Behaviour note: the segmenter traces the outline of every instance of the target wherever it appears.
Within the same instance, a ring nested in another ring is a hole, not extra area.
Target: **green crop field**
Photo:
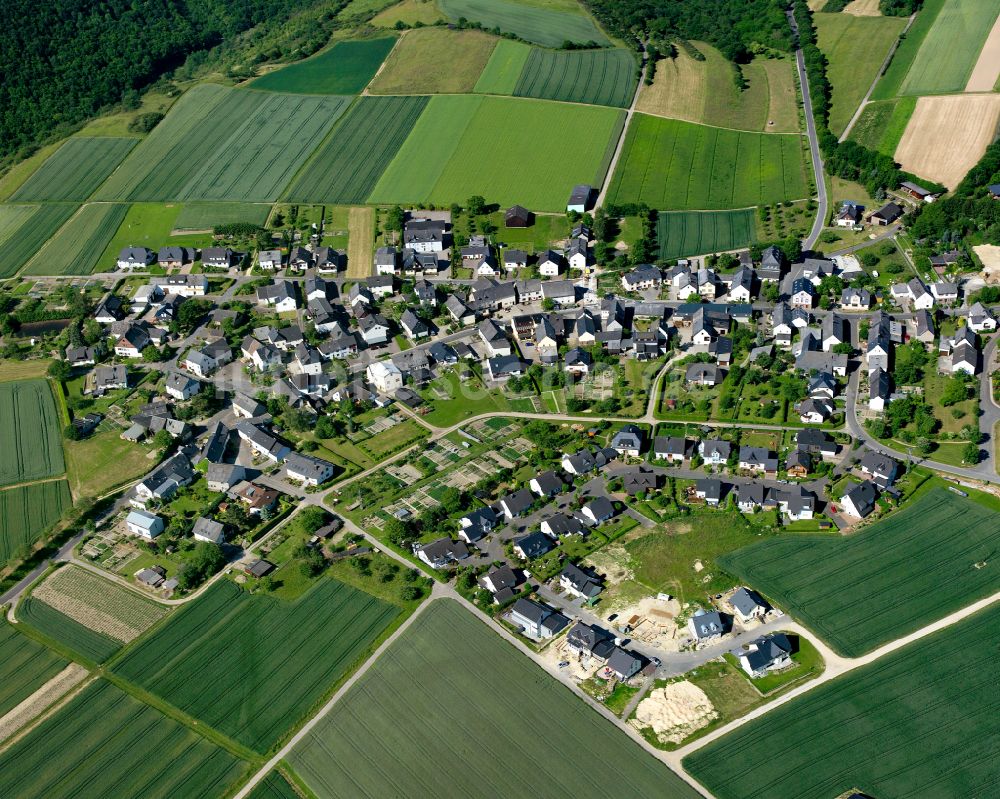
[[[188,91],[171,110],[166,119],[136,148],[97,193],[97,199],[161,201],[202,200],[265,202],[276,200],[283,188],[320,142],[346,108],[351,99],[343,97],[271,93],[203,84]]]
[[[614,109],[491,96],[433,96],[413,131],[370,195],[369,203],[451,203],[478,194],[503,206],[518,203],[539,211],[563,210],[574,183],[601,185],[625,114]],[[573,131],[573,147],[566,147],[566,131]]]
[[[105,681],[97,680],[0,755],[0,795],[25,799],[77,799],[81,797],[142,797],[146,799],[217,797],[225,795],[243,775],[245,763],[223,749]]]
[[[299,795],[284,777],[278,771],[272,771],[249,793],[249,799],[299,799]]]
[[[61,428],[51,388],[44,378],[0,383],[0,440],[4,445],[4,455],[0,462],[0,486],[36,480],[61,474],[65,471],[62,449]]]
[[[208,230],[217,225],[237,223],[245,223],[265,225],[272,206],[267,204],[233,203],[191,203],[183,206],[174,223],[177,230]]]
[[[920,95],[964,90],[983,45],[1000,12],[1000,8],[995,0],[963,0],[943,4],[900,85],[900,95]]]
[[[485,29],[499,28],[503,32],[513,33],[525,40],[549,47],[558,47],[568,40],[579,43],[594,41],[601,45],[610,45],[609,39],[575,3],[542,4],[512,0],[439,0],[440,8],[446,16],[453,20],[463,18],[481,23]]]
[[[655,796],[667,799],[698,796],[681,779],[452,600],[435,601],[377,661],[287,757],[301,779],[321,799],[351,795],[357,799],[402,795],[410,797],[469,796]],[[441,763],[458,763],[463,767],[448,770],[446,791],[442,786]],[[600,768],[582,769],[581,763],[600,763]],[[475,719],[490,719],[490,724],[476,723]]]
[[[47,240],[77,211],[78,206],[73,204],[52,204],[25,206],[0,206],[0,278],[12,277],[26,263],[33,257]]]
[[[513,95],[528,59],[534,48],[522,42],[512,40],[502,39],[497,43],[491,56],[474,88],[475,93]]]
[[[0,563],[6,562],[22,547],[32,545],[44,531],[58,520],[64,511],[72,505],[68,482],[63,479],[0,490]]]
[[[125,247],[138,246],[146,246],[155,252],[168,241],[182,208],[181,204],[136,203],[130,205],[122,223],[98,260],[95,271],[115,271],[118,253]]]
[[[73,651],[77,656],[95,663],[104,663],[122,647],[122,642],[91,629],[57,610],[42,600],[34,596],[28,596],[18,604],[16,614],[18,619]]]
[[[533,48],[525,64],[513,94],[517,96],[614,106],[625,108],[631,104],[637,81],[635,59],[629,51],[622,49],[608,49],[581,51],[558,51]]]
[[[916,106],[916,97],[903,97],[898,99],[871,102],[866,106],[849,134],[849,139],[891,157],[893,156]]]
[[[0,625],[0,718],[37,690],[58,673],[67,665],[67,661],[57,656],[45,646],[22,634],[5,620]]]
[[[381,97],[363,96],[355,103],[303,169],[286,193],[285,199],[296,202],[363,204],[388,165],[394,158],[427,104],[427,97]]]
[[[818,13],[813,16],[817,30],[818,45],[829,61],[827,73],[832,89],[830,116],[830,128],[838,136],[843,132],[877,74],[888,52],[907,22],[903,17],[858,16],[842,13]]]
[[[684,256],[720,252],[745,247],[756,241],[754,212],[750,209],[720,212],[672,212],[659,214],[657,230],[660,258],[669,260]]]
[[[110,137],[75,137],[67,140],[44,163],[12,196],[13,201],[85,201],[123,160],[137,143],[139,139]]]
[[[399,613],[398,608],[331,579],[324,579],[296,601],[287,602],[267,596],[252,596],[226,580],[215,584],[197,601],[182,608],[169,622],[128,652],[113,670],[249,747],[264,752],[280,739],[346,672]]]
[[[869,796],[902,799],[993,797],[998,789],[996,761],[1000,754],[1000,738],[996,729],[997,684],[1000,679],[1000,656],[994,643],[1000,608],[992,607],[955,626],[913,644],[774,709],[685,758],[683,767],[719,799],[767,799],[784,796],[800,799],[829,799],[857,787]]]
[[[945,4],[945,0],[924,0],[914,22],[896,50],[888,67],[876,86],[871,96],[871,100],[883,100],[895,98],[900,92],[900,88],[920,49],[928,33],[934,25],[938,15]]]
[[[756,588],[818,634],[837,651],[853,658],[928,624],[998,589],[998,582],[989,566],[1000,539],[1000,514],[938,486],[906,507],[848,539],[825,536],[785,536],[750,546],[720,558],[720,566]],[[976,567],[985,561],[987,568]]]
[[[738,208],[802,198],[808,195],[806,174],[799,135],[764,134],[721,129],[636,113],[626,135],[626,141],[608,192],[608,201],[614,203],[643,202],[660,210],[713,209]]]
[[[93,271],[100,257],[122,223],[129,206],[123,203],[90,203],[81,207],[77,214],[55,233],[29,262],[23,273],[27,275],[87,275]]]
[[[367,85],[395,44],[396,38],[391,36],[372,39],[342,41],[316,55],[267,74],[253,81],[251,85],[255,89],[290,93],[346,95],[357,94]]]

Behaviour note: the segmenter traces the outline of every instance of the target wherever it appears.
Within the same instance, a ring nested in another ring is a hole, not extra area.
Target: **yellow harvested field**
[[[371,24],[378,27],[389,28],[394,27],[398,21],[411,26],[418,24],[431,25],[445,18],[437,6],[435,0],[403,0],[403,2],[393,6],[379,13],[371,20]]]
[[[798,132],[798,95],[793,71],[788,61],[781,59],[764,59],[760,64],[768,80],[769,102],[766,131],[775,133]]]
[[[682,49],[678,49],[678,55],[672,59],[663,59],[658,62],[652,86],[642,85],[636,108],[640,112],[695,122],[700,122],[703,117],[707,82],[707,75],[704,63],[695,60],[689,56]]]
[[[826,4],[828,0],[808,0],[807,4],[810,10],[814,12],[821,11]]]
[[[1000,95],[993,94],[922,97],[918,99],[915,109],[895,153],[895,158],[905,170],[942,184],[953,190],[973,165],[979,161],[989,144],[994,140],[1000,120]]]
[[[846,5],[842,12],[854,16],[880,16],[881,14],[879,7],[879,0],[854,0]]]
[[[375,209],[370,207],[352,207],[349,212],[348,225],[348,255],[347,278],[364,278],[371,274],[373,263],[373,252],[375,220]]]
[[[998,16],[982,49],[965,88],[965,92],[991,92],[1000,78],[1000,16]]]

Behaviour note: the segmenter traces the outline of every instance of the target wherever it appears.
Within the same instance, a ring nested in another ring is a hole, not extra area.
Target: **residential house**
[[[281,249],[271,249],[269,250],[261,250],[258,254],[258,264],[262,270],[269,271],[276,271],[281,269],[283,265],[283,255]]]
[[[834,225],[838,227],[849,228],[854,228],[861,224],[865,207],[856,203],[849,201],[845,201],[834,218]]]
[[[236,430],[241,440],[245,441],[255,455],[275,464],[285,461],[291,451],[290,447],[248,420],[237,422]]]
[[[520,628],[527,637],[534,639],[548,639],[559,633],[571,622],[566,616],[545,604],[536,602],[525,598],[520,598],[512,605],[508,615],[509,621]]]
[[[136,359],[142,357],[142,350],[151,344],[150,338],[144,326],[137,324],[129,324],[123,334],[116,342],[114,348],[116,356],[125,358]]]
[[[227,270],[239,265],[239,256],[231,249],[227,247],[209,247],[202,250],[201,259],[204,266],[216,269],[225,269]]]
[[[575,516],[569,516],[562,513],[558,513],[541,521],[540,526],[542,532],[554,539],[573,535],[586,536],[588,532],[587,528],[581,520]]]
[[[479,586],[493,594],[493,602],[500,605],[515,598],[515,590],[523,581],[523,572],[514,570],[509,566],[505,564],[491,570],[478,579]]]
[[[515,355],[490,357],[486,360],[487,372],[491,380],[495,382],[503,382],[514,376],[519,377],[525,373],[528,366]]]
[[[903,208],[895,202],[889,202],[879,209],[871,213],[868,217],[869,223],[881,226],[887,226],[893,223],[903,215]]]
[[[784,669],[792,665],[791,657],[793,648],[790,640],[785,634],[779,632],[760,637],[743,648],[734,652],[744,672],[752,678],[759,679],[770,673]]]
[[[165,390],[168,395],[175,399],[182,401],[188,400],[200,390],[201,383],[185,375],[177,373],[169,373],[165,385]]]
[[[223,524],[214,520],[204,517],[200,517],[194,522],[192,533],[195,540],[211,543],[220,544],[225,541],[225,529]]]
[[[643,291],[651,289],[659,289],[663,280],[662,273],[655,266],[649,265],[640,265],[633,270],[622,275],[621,280],[623,288],[627,291]]]
[[[872,303],[872,293],[866,289],[849,287],[843,289],[841,296],[840,303],[841,308],[847,310],[870,310]]]
[[[754,288],[755,274],[753,268],[741,267],[732,276],[727,293],[728,299],[732,302],[744,302],[748,303],[752,301],[754,296]]]
[[[541,532],[536,532],[514,539],[513,546],[513,554],[522,560],[533,560],[546,554],[554,548],[554,544],[550,538]]]
[[[792,318],[791,309],[784,303],[777,303],[772,312],[771,322],[772,326],[772,332],[776,346],[786,347],[790,346],[794,330],[792,323]]]
[[[702,644],[719,639],[728,632],[731,626],[727,617],[717,611],[698,610],[691,618],[688,623],[688,630],[698,644]]]
[[[712,478],[702,478],[695,481],[695,496],[710,506],[719,506],[723,495],[723,486],[720,480]]]
[[[802,423],[820,424],[825,422],[834,414],[835,407],[828,399],[808,398],[799,403],[797,410]]]
[[[658,436],[654,438],[653,447],[653,455],[655,459],[664,459],[674,463],[682,463],[690,457],[691,447],[686,438],[682,437],[672,437]]]
[[[512,272],[516,270],[521,269],[527,266],[527,254],[524,250],[508,248],[503,251],[503,263],[504,269],[508,272]]]
[[[505,496],[500,499],[498,504],[506,519],[509,521],[526,513],[531,507],[534,502],[535,498],[530,490],[522,488]]]
[[[208,490],[216,492],[227,492],[247,477],[243,466],[225,463],[210,463],[207,468],[206,479]]]
[[[447,231],[447,223],[441,220],[429,219],[411,219],[406,222],[404,226],[403,238],[404,246],[419,252],[430,253],[447,249],[450,237]]]
[[[790,452],[786,458],[785,469],[788,475],[795,478],[805,478],[813,469],[813,457],[811,453],[804,449],[796,448]]]
[[[403,376],[401,370],[390,361],[379,361],[369,364],[366,370],[366,376],[369,383],[381,394],[389,395],[403,386]]]
[[[163,519],[156,515],[142,510],[132,510],[126,517],[125,523],[129,533],[151,540],[161,534],[164,529],[164,524]]]
[[[91,391],[86,393],[91,393],[101,397],[107,392],[113,390],[126,389],[128,385],[128,374],[126,366],[122,365],[100,366],[94,369],[86,385],[92,385]]]
[[[285,468],[287,476],[291,479],[299,482],[306,486],[317,486],[330,480],[335,475],[335,468],[333,464],[319,458],[290,451],[285,461]]]
[[[260,515],[263,511],[271,511],[278,505],[279,491],[248,481],[243,481],[234,486],[230,492],[230,496],[244,504],[248,513],[252,516]]]
[[[562,469],[572,475],[583,475],[606,466],[617,457],[617,453],[611,448],[597,449],[596,453],[589,450],[583,449],[572,455],[564,454],[561,463]]]
[[[609,446],[621,455],[626,455],[632,457],[639,457],[643,444],[644,435],[641,429],[631,423],[621,428],[613,437]]]
[[[813,454],[817,454],[825,461],[835,459],[838,449],[837,445],[827,432],[811,428],[799,430],[796,436],[796,446]]]
[[[756,591],[743,587],[739,587],[730,598],[729,602],[734,611],[734,615],[741,623],[746,624],[755,620],[762,620],[766,615],[770,607]]]
[[[845,318],[834,313],[830,313],[823,319],[821,327],[822,347],[823,351],[831,351],[835,346],[845,343],[850,343],[850,336],[848,331],[847,322]]]
[[[783,252],[777,247],[772,245],[766,248],[762,252],[760,265],[757,270],[758,277],[763,281],[780,282],[785,264],[785,257]]]
[[[787,488],[772,491],[772,499],[777,505],[779,510],[787,516],[790,521],[808,520],[813,518],[815,503],[815,497],[798,485],[792,485]]]
[[[698,449],[699,454],[706,464],[715,466],[724,465],[727,463],[732,451],[732,445],[729,441],[718,439],[705,439],[699,442]]]
[[[257,292],[257,298],[258,304],[271,307],[278,313],[294,311],[299,307],[296,292],[293,284],[285,279],[269,285],[258,287]]]
[[[738,461],[740,469],[761,473],[776,473],[778,466],[778,458],[765,447],[741,446],[739,450]]]
[[[139,270],[143,270],[149,267],[156,259],[156,255],[149,249],[145,247],[127,247],[122,249],[119,253],[117,261],[117,268],[124,271]]]
[[[868,479],[852,486],[841,498],[840,503],[844,513],[859,519],[865,518],[875,510],[879,493],[875,484]]]
[[[492,319],[486,319],[478,325],[478,334],[485,346],[487,357],[506,356],[511,356],[512,352],[511,344],[502,328]]]
[[[607,661],[606,666],[609,671],[620,681],[625,682],[641,671],[643,667],[643,660],[630,652],[620,647],[616,646]]]
[[[592,526],[596,526],[612,519],[615,515],[615,509],[613,504],[607,497],[599,496],[582,506],[580,511],[580,515],[586,522]]]
[[[717,364],[707,363],[690,363],[686,369],[685,376],[686,384],[713,387],[721,383],[724,378],[724,372]]]
[[[801,277],[793,281],[790,302],[791,308],[813,309],[816,298],[815,291],[812,283],[806,278]]]
[[[977,301],[968,311],[966,319],[968,328],[976,333],[992,332],[997,329],[997,320],[993,313],[980,302]]]
[[[382,246],[377,249],[374,258],[375,273],[378,275],[384,275],[391,276],[400,273],[400,254],[397,248],[390,246]]]
[[[889,373],[881,368],[877,368],[869,374],[869,399],[868,406],[871,411],[882,412],[890,401],[892,392],[891,387],[891,379]]]
[[[870,450],[862,457],[858,467],[862,473],[868,475],[881,487],[891,486],[896,479],[899,465],[894,459],[887,455]]]
[[[529,482],[530,489],[536,494],[541,497],[553,497],[565,490],[565,485],[562,479],[552,470],[548,470],[533,477]]]
[[[465,543],[460,541],[455,541],[447,536],[426,544],[414,544],[413,549],[415,555],[423,562],[437,570],[443,569],[458,561],[468,558],[470,553]]]
[[[563,269],[563,256],[552,250],[546,250],[539,255],[537,265],[538,273],[544,277],[558,277],[561,273]]]
[[[737,506],[743,513],[751,513],[764,506],[765,498],[765,488],[762,484],[754,482],[736,485]]]
[[[430,328],[427,323],[417,316],[412,309],[407,308],[402,315],[400,319],[400,325],[407,337],[414,342],[418,341],[429,336],[431,332]]]

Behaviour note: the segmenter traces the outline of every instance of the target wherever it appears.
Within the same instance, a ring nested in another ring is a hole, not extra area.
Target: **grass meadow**
[[[172,203],[135,203],[129,205],[124,219],[99,258],[95,271],[115,271],[118,253],[124,248],[132,246],[145,246],[155,252],[168,241],[182,208],[180,204]]]
[[[45,530],[55,523],[73,503],[67,480],[54,480],[0,490],[0,563],[8,561],[21,547],[32,545]]]
[[[268,596],[252,596],[227,580],[216,583],[197,601],[183,607],[167,623],[130,650],[114,666],[114,671],[250,748],[265,753],[318,702],[372,644],[400,612],[398,608],[332,579],[323,579],[301,597],[288,603]]]
[[[534,48],[524,42],[502,39],[497,42],[492,54],[474,88],[475,93],[513,95],[520,79],[526,63]]]
[[[625,144],[608,192],[608,201],[615,203],[642,202],[660,210],[728,209],[798,199],[808,195],[806,169],[802,154],[800,137],[796,135],[772,135],[722,129],[636,113],[627,133]]]
[[[12,797],[45,797],[49,799],[74,799],[78,797],[142,797],[148,799],[218,797],[226,794],[244,774],[244,762],[176,721],[132,697],[101,678],[91,683],[59,710],[42,721],[0,755],[0,795]]]
[[[45,646],[22,634],[5,620],[0,625],[0,717],[6,714],[57,674],[67,665],[67,661],[59,657]]]
[[[52,203],[43,205],[9,206],[0,206],[0,278],[8,278],[14,276],[22,266],[30,260],[50,237],[68,220],[77,212],[78,205],[66,203]]]
[[[285,193],[284,199],[293,202],[363,204],[413,128],[428,102],[426,97],[382,97],[364,96],[359,99],[342,118],[332,133],[317,150]]]
[[[814,18],[819,46],[829,61],[827,73],[832,89],[829,127],[838,136],[843,132],[877,74],[885,57],[905,25],[904,17],[858,16],[841,13],[816,13]]]
[[[945,3],[937,14],[900,86],[900,95],[923,95],[964,90],[983,45],[1000,11],[1000,6],[993,0],[964,0]]]
[[[368,84],[395,44],[396,36],[384,36],[379,38],[358,40],[342,41],[314,56],[268,73],[253,81],[251,85],[253,89],[289,93],[347,95],[357,94]]]
[[[498,41],[495,36],[476,30],[454,30],[442,27],[430,27],[406,32],[369,88],[370,94],[401,95],[424,95],[472,92]]]
[[[369,203],[418,202],[446,204],[478,193],[503,207],[517,202],[538,211],[563,210],[574,183],[601,184],[623,119],[622,111],[502,97],[467,96],[434,96],[412,132],[371,193]],[[573,131],[573,147],[566,147],[566,131]]]
[[[179,230],[208,230],[218,225],[237,223],[249,223],[263,226],[266,222],[272,206],[265,203],[254,204],[248,203],[224,203],[192,203],[184,205],[174,222],[175,228]]]
[[[87,275],[94,271],[102,254],[122,223],[128,210],[128,205],[123,203],[87,203],[48,240],[26,266],[23,275]]]
[[[499,28],[501,32],[515,33],[522,39],[548,47],[559,47],[567,40],[579,43],[595,42],[603,46],[609,45],[610,41],[578,4],[569,0],[546,0],[542,2],[518,0],[439,0],[440,9],[450,19],[456,21],[461,18],[481,23],[486,29]]]
[[[870,102],[865,108],[849,134],[849,139],[891,157],[893,156],[905,131],[910,118],[915,110],[917,97],[902,97],[892,100]]]
[[[0,383],[0,441],[4,442],[4,456],[0,461],[0,486],[37,480],[61,474],[65,471],[60,422],[51,388],[44,378]]]
[[[1000,538],[1000,514],[982,504],[937,486],[897,512],[846,539],[806,535],[768,540],[721,557],[720,566],[771,598],[777,604],[814,631],[840,654],[854,658],[926,625],[998,589],[990,564]]]
[[[711,212],[677,212],[661,213],[658,218],[657,235],[660,259],[673,259],[684,256],[732,250],[748,246],[756,240],[755,215],[751,208],[731,211]]]
[[[828,799],[856,787],[869,796],[908,799],[923,797],[983,797],[996,795],[998,780],[995,762],[1000,753],[1000,739],[996,727],[996,686],[1000,676],[1000,661],[994,641],[1000,610],[995,606],[967,620],[817,688],[765,714],[685,758],[683,767],[718,799],[761,799],[789,795],[801,799]],[[908,591],[905,596],[912,601],[922,596]]]
[[[453,601],[440,600],[429,606],[287,757],[300,778],[321,799],[350,795],[359,799],[405,794],[412,799],[452,796],[598,796],[610,793],[628,796],[656,795],[665,799],[693,799],[697,794],[674,774],[552,678]],[[461,762],[463,767],[447,771],[447,789],[442,789],[441,763]],[[600,763],[600,768],[582,769],[580,763]]]
[[[517,96],[620,107],[627,108],[631,103],[637,81],[635,60],[631,53],[623,49],[607,49],[580,51],[560,51],[532,48],[513,93]]]
[[[137,143],[138,139],[111,137],[75,137],[66,140],[12,196],[12,201],[85,201],[123,160]]]
[[[275,201],[296,171],[318,145],[350,102],[347,97],[280,94],[202,84],[190,90],[180,99],[167,116],[96,193],[100,200],[162,201],[193,200],[264,202]]]

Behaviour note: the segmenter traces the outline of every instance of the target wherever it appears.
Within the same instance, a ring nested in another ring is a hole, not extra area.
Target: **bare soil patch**
[[[846,5],[842,12],[854,16],[880,16],[879,4],[879,0],[854,0]]]
[[[992,284],[1000,282],[1000,246],[985,244],[983,245],[977,245],[972,248],[983,264],[982,274],[985,281]]]
[[[634,717],[629,721],[638,729],[651,728],[662,743],[678,744],[695,732],[709,724],[718,717],[718,713],[703,690],[691,682],[684,680],[653,689],[637,706]]]
[[[1000,95],[987,94],[973,95],[960,95],[924,97],[918,99],[916,107],[894,156],[904,169],[954,189],[974,164],[978,162],[995,136],[1000,118]]]

